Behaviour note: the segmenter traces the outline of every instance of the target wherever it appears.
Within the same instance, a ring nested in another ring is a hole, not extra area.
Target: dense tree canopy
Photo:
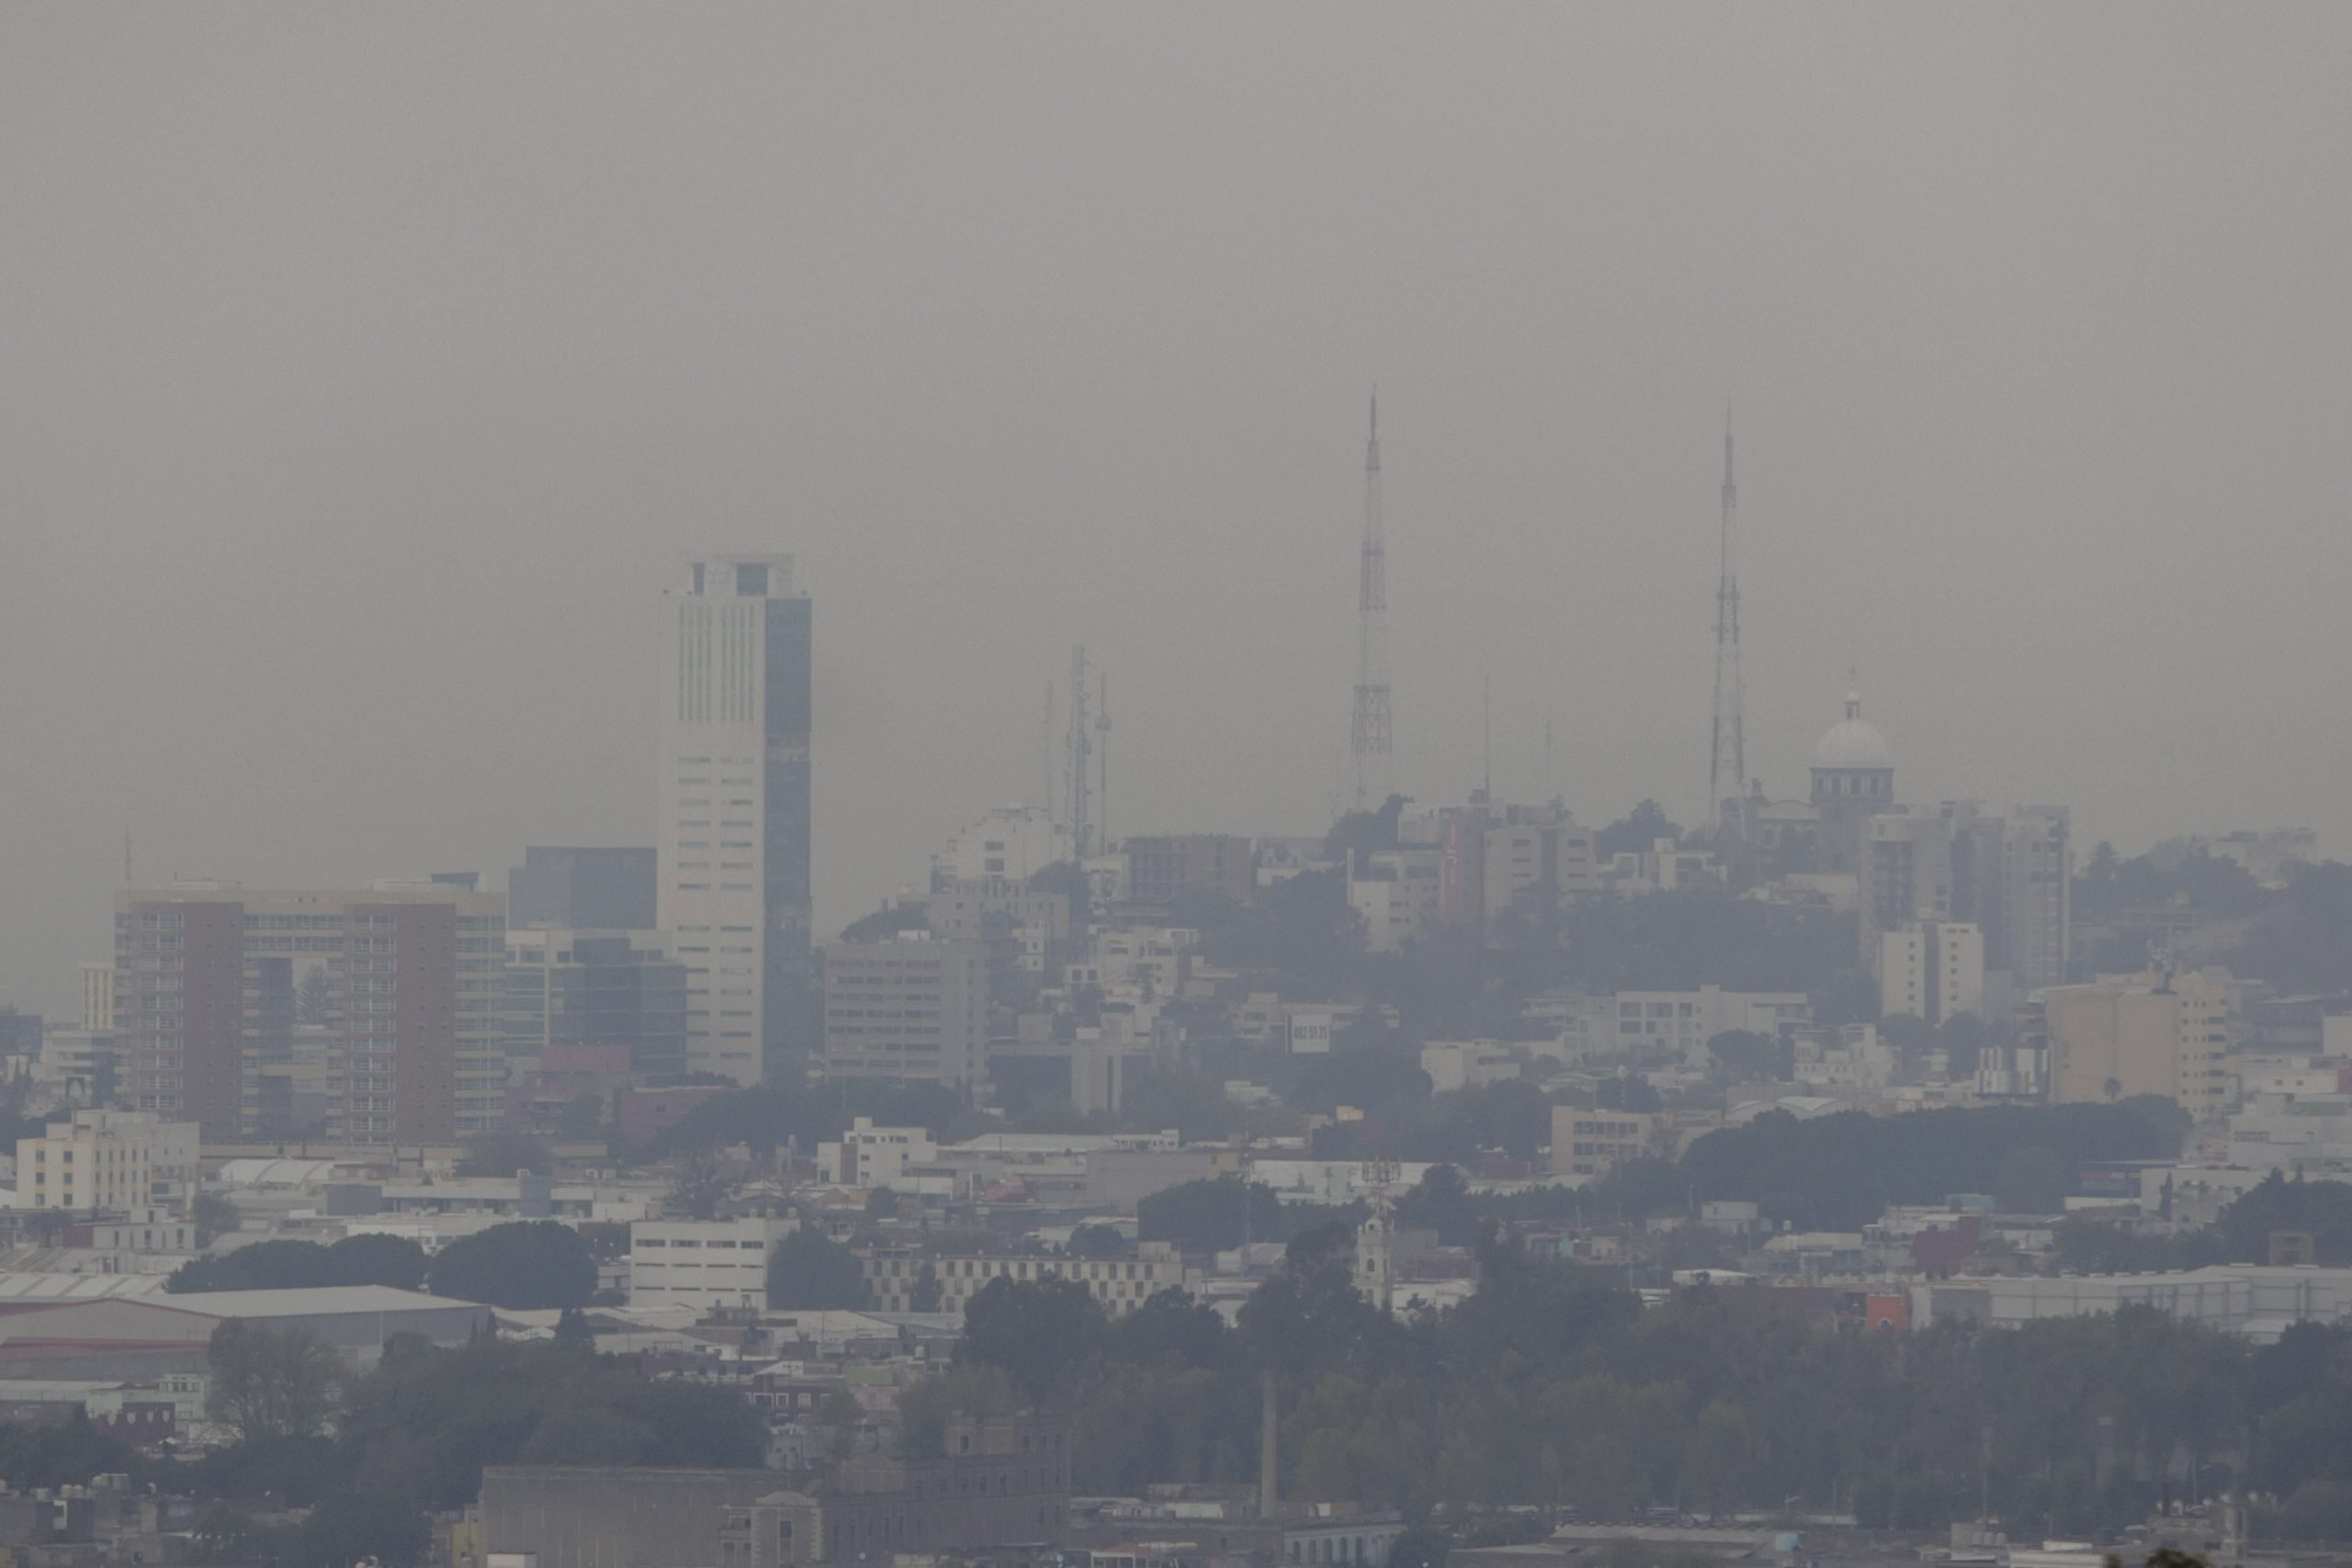
[[[259,1241],[221,1254],[197,1258],[181,1266],[165,1282],[168,1292],[187,1292],[379,1284],[407,1290],[420,1289],[426,1270],[426,1256],[417,1244],[406,1238],[379,1234],[361,1234],[345,1237],[329,1246],[288,1239]]]
[[[854,1309],[866,1304],[867,1292],[860,1260],[845,1247],[827,1237],[820,1230],[806,1225],[784,1237],[771,1251],[767,1275],[768,1303],[774,1308],[790,1310]]]
[[[596,1262],[587,1244],[574,1229],[554,1221],[537,1220],[498,1224],[448,1244],[430,1260],[426,1280],[435,1294],[488,1303],[512,1310],[537,1310],[583,1306],[596,1292]]]
[[[1956,1193],[1993,1193],[2004,1157],[2018,1148],[2064,1151],[2064,1180],[2070,1190],[2074,1171],[2086,1160],[2177,1157],[2188,1120],[2172,1101],[2143,1098],[2114,1103],[1925,1111],[1896,1117],[1876,1117],[1857,1111],[1803,1121],[1780,1111],[1701,1137],[1688,1151],[1681,1164],[1699,1198],[1758,1201],[1768,1218],[1808,1228],[1857,1231],[1891,1203],[1938,1202]]]

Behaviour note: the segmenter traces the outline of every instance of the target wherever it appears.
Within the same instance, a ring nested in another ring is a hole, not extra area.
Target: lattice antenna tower
[[[1706,820],[1717,836],[1739,829],[1736,804],[1745,794],[1747,778],[1744,756],[1744,682],[1741,666],[1736,547],[1736,498],[1733,463],[1733,439],[1727,408],[1719,546],[1719,578],[1710,777]]]
[[[1073,648],[1067,732],[1067,771],[1064,784],[1066,807],[1075,856],[1081,861],[1093,852],[1091,817],[1092,804],[1090,767],[1093,740],[1089,720],[1085,648],[1080,644]]]
[[[1366,450],[1363,532],[1360,560],[1358,660],[1351,714],[1351,753],[1353,809],[1374,811],[1385,804],[1392,784],[1394,748],[1385,638],[1385,532],[1382,511],[1376,390],[1371,400],[1370,426]]]
[[[1109,809],[1108,770],[1110,737],[1112,727],[1107,700],[1107,671],[1098,675],[1099,697],[1094,725],[1096,739],[1097,788],[1094,812],[1102,851],[1107,854],[1112,849]]]

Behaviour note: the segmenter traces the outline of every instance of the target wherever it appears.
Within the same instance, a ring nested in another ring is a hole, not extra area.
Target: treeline
[[[1936,1203],[1955,1193],[1995,1193],[2010,1156],[2037,1150],[2054,1162],[2068,1187],[2085,1161],[2175,1158],[2188,1127],[2188,1116],[2167,1099],[2142,1097],[2115,1103],[1934,1110],[1885,1118],[1856,1111],[1802,1121],[1784,1112],[1769,1112],[1740,1127],[1718,1130],[1697,1140],[1679,1162],[1694,1200],[1757,1201],[1766,1219],[1804,1228],[1856,1231],[1891,1204]]]
[[[580,1307],[589,1303],[596,1291],[596,1261],[579,1231],[552,1220],[499,1224],[452,1242],[429,1258],[414,1241],[387,1235],[358,1234],[328,1245],[287,1239],[256,1242],[221,1254],[197,1257],[175,1270],[164,1282],[170,1293],[380,1284],[404,1290],[426,1289],[435,1294],[520,1311]]]
[[[1746,1507],[1853,1508],[1870,1527],[1928,1529],[1978,1513],[1980,1495],[2017,1531],[2068,1536],[2142,1517],[2166,1495],[2201,1496],[2244,1483],[2279,1499],[2267,1528],[2308,1539],[2352,1537],[2352,1334],[2307,1325],[2267,1348],[2143,1309],[1996,1331],[1951,1322],[1909,1337],[1841,1330],[1788,1310],[1795,1297],[1760,1288],[1694,1292],[1647,1311],[1609,1277],[1481,1241],[1482,1287],[1458,1309],[1405,1325],[1380,1314],[1353,1290],[1350,1233],[1331,1225],[1294,1237],[1285,1269],[1246,1303],[1236,1330],[1211,1310],[1169,1292],[1115,1324],[1074,1283],[995,1281],[972,1301],[956,1371],[912,1398],[911,1442],[951,1405],[1041,1400],[1073,1411],[1078,1490],[1128,1495],[1159,1481],[1244,1482],[1255,1474],[1259,1372],[1275,1372],[1282,1408],[1280,1469],[1286,1495],[1402,1508],[1414,1522],[1461,1518],[1476,1506],[1532,1506],[1615,1520],[1659,1505],[1704,1515]]]
[[[86,1421],[0,1427],[0,1479],[19,1493],[113,1472],[207,1503],[197,1533],[205,1562],[326,1564],[378,1559],[388,1568],[411,1568],[426,1558],[430,1513],[462,1508],[478,1499],[484,1465],[530,1463],[756,1467],[764,1461],[765,1427],[748,1403],[730,1391],[646,1377],[630,1359],[596,1356],[577,1333],[554,1342],[508,1343],[485,1338],[461,1348],[437,1349],[413,1335],[394,1336],[374,1370],[351,1377],[333,1351],[306,1331],[231,1323],[216,1333],[211,1351],[213,1415],[234,1433],[234,1442],[192,1461],[149,1459]],[[255,1520],[290,1508],[311,1509],[307,1522],[288,1528]]]

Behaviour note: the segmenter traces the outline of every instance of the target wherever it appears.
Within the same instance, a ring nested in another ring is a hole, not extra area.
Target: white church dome
[[[1893,766],[1889,746],[1878,729],[1860,716],[1860,693],[1850,690],[1846,696],[1846,716],[1825,733],[1816,748],[1812,765],[1818,770],[1862,770],[1887,769]]]

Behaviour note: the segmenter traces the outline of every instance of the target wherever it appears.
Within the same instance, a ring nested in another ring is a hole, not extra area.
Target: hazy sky
[[[1480,678],[1492,677],[1498,789],[1539,792],[1547,716],[1570,805],[1599,821],[1655,793],[1687,820],[1704,793],[1720,431],[1728,398],[1740,432],[1751,770],[1791,795],[1856,662],[1905,796],[2069,801],[2083,841],[2296,822],[2352,851],[2346,694],[2352,576],[2352,7],[1641,6],[11,6],[0,14],[0,998],[64,1011],[81,959],[103,956],[128,828],[138,874],[308,884],[510,863],[526,842],[652,842],[653,594],[678,551],[706,546],[791,550],[817,603],[819,915],[837,924],[911,879],[960,821],[1037,792],[1041,694],[1082,638],[1112,675],[1114,829],[1317,830],[1325,823],[1346,731],[1365,393],[1382,390],[1399,771],[1415,794],[1455,796],[1477,782]]]

